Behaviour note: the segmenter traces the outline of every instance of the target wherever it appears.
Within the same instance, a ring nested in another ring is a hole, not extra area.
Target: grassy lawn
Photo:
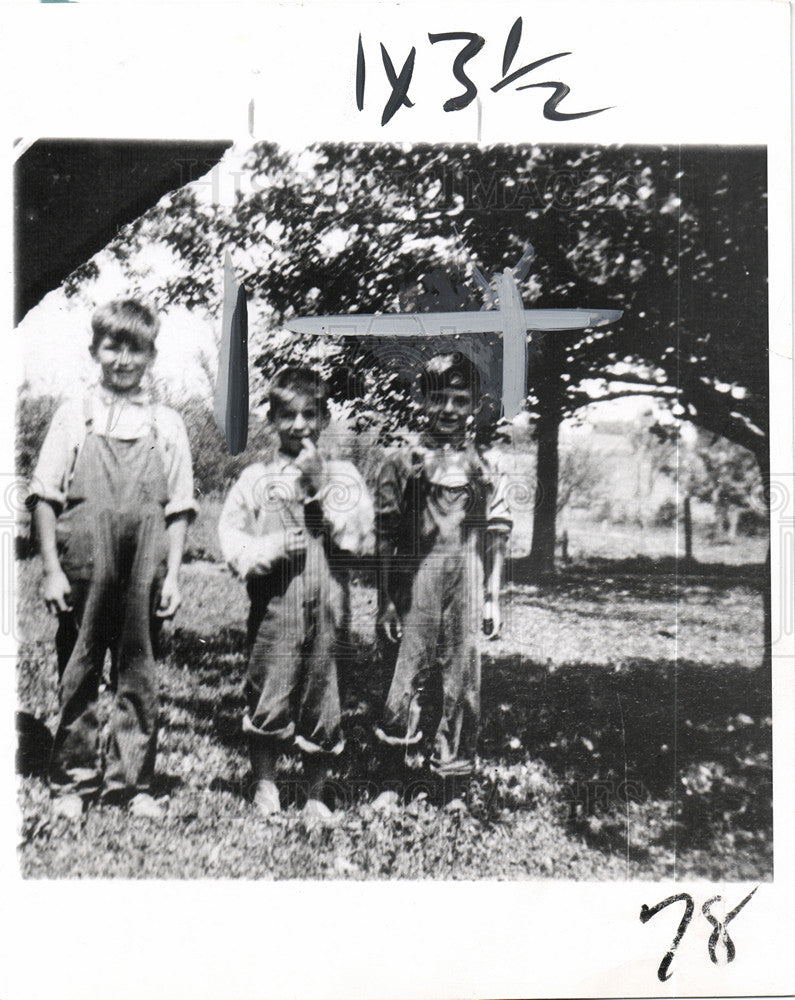
[[[75,829],[51,818],[43,770],[57,709],[53,627],[38,599],[39,559],[19,563],[20,845],[20,865],[26,877],[471,878],[660,879],[664,878],[765,879],[772,877],[770,678],[760,669],[762,617],[761,568],[715,565],[685,577],[664,559],[593,560],[572,566],[549,588],[530,585],[522,559],[514,561],[505,597],[506,628],[501,640],[485,644],[480,755],[470,812],[450,814],[421,797],[408,807],[384,817],[370,808],[375,760],[372,730],[389,678],[374,649],[372,624],[373,590],[360,583],[353,590],[353,657],[342,672],[347,747],[339,762],[337,825],[308,831],[295,805],[267,822],[256,816],[245,797],[247,755],[241,728],[245,597],[242,586],[219,564],[195,560],[184,567],[185,605],[164,636],[161,680],[162,708],[157,793],[167,797],[166,819],[158,824],[132,819],[118,807],[91,807]],[[301,782],[298,761],[283,759],[284,777]]]

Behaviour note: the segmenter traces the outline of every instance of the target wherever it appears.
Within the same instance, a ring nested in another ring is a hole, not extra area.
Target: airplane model
[[[535,252],[530,244],[514,268],[507,268],[489,282],[473,262],[473,276],[484,296],[484,305],[480,311],[427,312],[421,313],[350,314],[291,318],[284,323],[288,329],[299,334],[369,337],[422,337],[448,335],[497,333],[503,336],[502,415],[509,420],[520,412],[526,395],[527,345],[533,333],[583,330],[606,326],[621,318],[623,311],[612,309],[524,309],[518,284],[527,274]]]
[[[287,321],[285,327],[298,334],[368,337],[374,338],[501,334],[503,338],[503,361],[500,397],[502,417],[510,420],[520,412],[526,395],[527,347],[533,333],[585,330],[606,326],[620,319],[624,311],[612,309],[524,309],[518,284],[527,274],[535,252],[531,244],[514,267],[506,269],[489,281],[472,261],[473,278],[485,297],[481,311],[367,314],[349,314],[334,316],[297,317]],[[231,455],[239,454],[246,447],[248,426],[247,312],[245,289],[236,280],[228,252],[224,264],[224,290],[223,325],[214,408],[216,424],[225,437]]]

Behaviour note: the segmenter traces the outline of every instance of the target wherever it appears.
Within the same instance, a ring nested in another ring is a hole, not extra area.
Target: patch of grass
[[[206,561],[217,563],[222,563],[223,559],[218,538],[218,533],[217,529],[224,498],[223,494],[219,492],[213,492],[199,498],[198,502],[199,510],[196,518],[188,530],[184,558],[185,562]]]
[[[470,812],[452,814],[434,807],[432,794],[393,814],[379,816],[370,807],[377,771],[373,730],[390,675],[373,644],[373,590],[359,583],[352,590],[353,645],[341,672],[347,742],[332,787],[338,798],[335,828],[308,831],[295,804],[268,822],[257,818],[246,798],[248,763],[241,727],[246,599],[242,585],[220,566],[198,561],[184,567],[185,606],[163,637],[161,680],[162,710],[157,793],[168,797],[165,821],[155,824],[133,819],[119,807],[91,807],[76,828],[52,819],[42,772],[57,708],[53,624],[40,607],[38,559],[19,565],[21,779],[20,864],[26,877],[464,878],[660,879],[682,877],[760,880],[772,877],[770,680],[756,665],[761,657],[762,600],[754,572],[673,579],[645,564],[599,565],[563,576],[550,587],[530,586],[516,572],[506,597],[506,631],[500,640],[485,644],[480,752]],[[296,788],[302,779],[299,761],[284,758],[281,772]]]

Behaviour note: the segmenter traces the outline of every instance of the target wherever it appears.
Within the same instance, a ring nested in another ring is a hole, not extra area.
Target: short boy
[[[479,635],[481,628],[495,636],[500,627],[499,597],[506,542],[512,523],[505,490],[505,476],[497,473],[471,439],[471,427],[479,403],[480,386],[477,368],[467,357],[457,352],[433,357],[424,366],[419,380],[427,426],[417,446],[404,446],[386,458],[380,470],[375,494],[377,549],[379,559],[378,628],[383,639],[397,647],[394,673],[377,736],[384,745],[385,770],[390,782],[407,779],[403,761],[411,749],[423,750],[423,727],[431,738],[430,767],[441,779],[448,800],[471,773],[476,750],[480,707],[480,662]],[[396,803],[399,795],[392,787],[377,797],[378,806]]]
[[[218,526],[223,555],[239,577],[246,581],[251,604],[248,622],[247,710],[242,727],[248,734],[254,789],[254,804],[264,816],[280,810],[275,763],[280,753],[296,746],[302,753],[309,790],[304,813],[313,820],[327,820],[331,812],[321,799],[330,760],[343,749],[335,647],[337,627],[341,621],[346,560],[373,550],[373,507],[365,483],[351,462],[326,459],[318,448],[318,437],[329,421],[326,384],[310,367],[288,366],[276,373],[269,390],[269,419],[279,440],[270,453],[244,471],[227,496]]]
[[[174,615],[181,602],[178,579],[187,525],[195,515],[191,459],[187,435],[181,417],[169,407],[154,404],[142,383],[154,359],[159,320],[151,308],[134,298],[113,300],[93,313],[90,352],[99,369],[99,385],[57,409],[42,447],[32,483],[31,498],[44,571],[42,591],[47,608],[58,616],[56,643],[60,681],[60,713],[50,764],[50,782],[55,812],[73,820],[79,818],[86,800],[101,792],[103,799],[130,803],[134,814],[157,819],[163,811],[151,794],[157,738],[158,698],[154,646],[161,621]],[[98,691],[107,650],[111,651],[114,694],[102,778],[99,757]]]

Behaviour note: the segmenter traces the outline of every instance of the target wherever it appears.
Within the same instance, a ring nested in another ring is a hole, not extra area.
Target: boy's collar
[[[282,451],[277,444],[273,444],[264,453],[262,461],[267,465],[275,464],[281,472],[296,464],[296,458]]]
[[[108,406],[124,404],[143,405],[151,403],[151,394],[147,389],[141,388],[133,392],[127,393],[117,393],[103,385],[102,383],[98,383],[95,390],[101,401]]]
[[[456,451],[467,450],[473,446],[473,441],[466,435],[461,438],[454,441],[452,440],[439,439],[435,437],[427,431],[422,431],[419,437],[419,443],[422,448],[432,450],[441,450],[446,447]]]

